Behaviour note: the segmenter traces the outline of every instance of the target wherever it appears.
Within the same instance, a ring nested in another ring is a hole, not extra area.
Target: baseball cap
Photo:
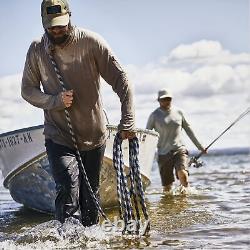
[[[41,11],[42,21],[44,29],[46,29],[55,26],[65,26],[69,23],[70,15],[69,4],[68,6],[67,0],[43,0],[42,4],[41,5]]]
[[[158,91],[158,100],[169,97],[170,98],[172,98],[173,97],[171,92],[167,89],[162,89]]]

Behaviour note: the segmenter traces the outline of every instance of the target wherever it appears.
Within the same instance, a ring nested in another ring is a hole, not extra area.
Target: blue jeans
[[[76,156],[76,151],[63,145],[56,144],[52,140],[46,139],[45,144],[49,162],[56,185],[56,189],[57,193],[55,203],[55,219],[60,221],[62,223],[66,220],[64,219],[71,216],[78,218],[84,226],[90,226],[98,223],[99,218],[98,215],[98,210],[95,205],[95,204],[90,195],[85,182],[84,182],[82,170]],[[98,192],[99,188],[99,180],[101,167],[103,160],[105,148],[105,145],[88,151],[81,151],[80,153],[85,170],[90,184],[95,195],[99,198]]]

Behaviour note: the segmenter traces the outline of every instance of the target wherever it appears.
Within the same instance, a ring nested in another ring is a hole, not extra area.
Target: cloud
[[[20,93],[21,79],[21,75],[19,74],[15,75],[7,76],[1,78],[0,85],[0,94],[1,100],[6,99],[4,100],[12,99],[13,95],[16,96],[16,93]]]
[[[140,68],[132,65],[128,65],[127,69],[130,74],[135,85],[136,94],[151,94],[158,91],[158,89],[165,87],[171,88],[173,92],[180,96],[191,95],[198,98],[204,97],[208,97],[212,95],[231,94],[231,93],[250,92],[250,54],[245,53],[237,54],[233,54],[223,48],[219,42],[202,40],[201,41],[186,45],[181,45],[171,51],[168,56],[164,57],[158,62],[149,64]]]
[[[195,131],[199,131],[202,138],[215,137],[225,125],[225,121],[231,121],[247,107],[250,105],[250,54],[244,53],[236,54],[224,49],[222,45],[217,41],[209,41],[204,40],[189,44],[183,44],[175,48],[167,55],[155,62],[151,62],[144,66],[128,65],[125,67],[130,80],[133,84],[135,93],[136,121],[137,127],[144,128],[146,124],[148,116],[154,109],[158,107],[157,96],[157,91],[162,88],[166,87],[171,89],[174,95],[174,104],[182,108],[189,117]],[[43,112],[27,103],[21,98],[20,94],[21,74],[0,78],[0,132],[3,132],[22,127],[37,125],[43,123]],[[102,81],[102,88],[103,102],[109,118],[110,123],[117,125],[120,120],[120,103],[119,99],[110,86]],[[236,146],[237,137],[240,144],[249,145],[246,134],[250,132],[245,122],[239,126],[241,132],[236,137],[230,139]]]
[[[32,106],[26,102],[21,98],[21,74],[17,74],[0,78],[0,132],[4,132],[24,127],[33,125],[37,125],[42,123],[43,111]]]
[[[209,66],[204,66],[199,68],[193,72],[190,73],[192,80],[187,88],[183,92],[183,94],[190,95],[194,96],[198,98],[224,94],[239,93],[250,92],[249,83],[250,78],[246,71],[250,71],[250,65],[241,65],[234,67],[223,64],[225,65]]]
[[[192,44],[181,45],[173,49],[167,56],[163,57],[157,62],[151,62],[150,64],[140,67],[133,65],[128,65],[127,69],[132,80],[135,86],[137,118],[137,123],[144,128],[148,116],[158,105],[156,99],[158,90],[165,87],[170,88],[174,94],[174,104],[182,108],[190,119],[193,128],[200,137],[205,143],[212,140],[232,121],[250,105],[250,54],[246,53],[236,54],[224,49],[222,45],[217,41],[207,41],[203,40]],[[244,146],[250,146],[249,138],[250,132],[248,127],[249,117],[247,117],[237,125],[234,133],[228,134],[223,140],[216,143],[219,147]],[[189,139],[186,143],[192,148]]]
[[[190,44],[182,44],[172,50],[168,58],[168,60],[175,61],[173,60],[197,59],[217,56],[218,54],[222,54],[226,55],[230,52],[223,50],[223,49],[220,43],[216,41],[212,41],[203,40]]]

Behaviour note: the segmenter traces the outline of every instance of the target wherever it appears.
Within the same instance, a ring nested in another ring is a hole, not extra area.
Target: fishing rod
[[[236,120],[231,123],[221,134],[217,137],[202,151],[197,155],[191,158],[189,164],[189,166],[193,165],[194,167],[198,168],[202,166],[204,164],[200,161],[197,160],[214,144],[222,135],[223,135],[233,126],[240,120],[250,112],[250,107],[248,107],[245,111],[238,116]]]

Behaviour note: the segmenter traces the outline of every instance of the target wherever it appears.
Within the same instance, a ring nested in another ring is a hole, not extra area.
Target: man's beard
[[[70,33],[68,32],[62,36],[60,37],[55,37],[49,33],[48,33],[46,29],[46,33],[51,43],[55,44],[56,45],[60,45],[64,43],[65,41],[66,43],[66,41],[70,35]]]

